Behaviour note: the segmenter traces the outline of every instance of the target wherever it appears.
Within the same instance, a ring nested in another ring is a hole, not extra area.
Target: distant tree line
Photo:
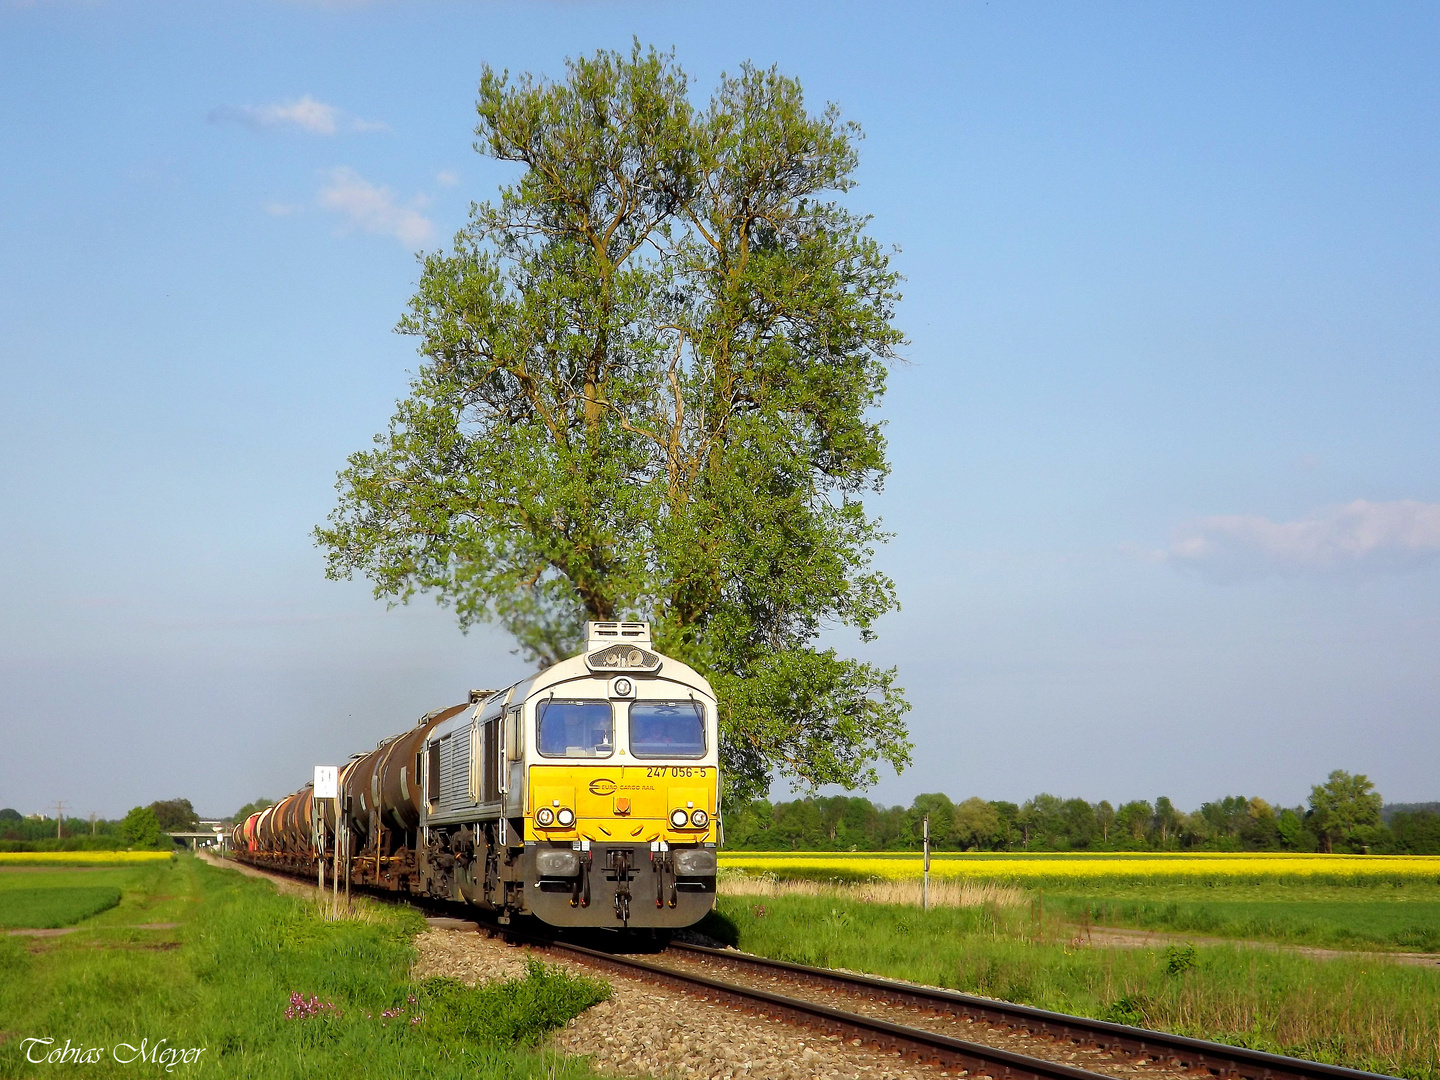
[[[883,806],[861,797],[813,797],[774,803],[764,799],[728,804],[723,815],[726,847],[744,850],[919,850],[923,818],[929,814],[932,844],[937,850],[1051,851],[1198,850],[1440,854],[1440,803],[1385,804],[1366,776],[1337,770],[1312,790],[1307,805],[1283,808],[1258,797],[1235,795],[1204,803],[1193,812],[1179,811],[1168,797],[1114,804],[1040,794],[1020,804],[971,797],[957,803],[944,793],[919,794],[909,807]],[[58,840],[56,819],[0,808],[0,850],[72,850],[167,846],[166,832],[195,831],[199,818],[188,799],[171,799],[132,809],[123,820],[66,817]],[[274,802],[262,797],[238,809],[229,820],[240,821]]]
[[[169,847],[172,842],[164,833],[197,830],[199,819],[189,799],[177,798],[135,807],[123,819],[109,820],[93,816],[88,818],[68,817],[61,821],[41,815],[26,816],[12,808],[0,809],[0,851],[83,850],[111,850],[131,848]]]
[[[233,823],[239,823],[244,821],[252,815],[274,804],[275,800],[262,797],[244,805],[235,812],[229,820]]]
[[[1169,797],[1112,804],[1040,794],[1020,804],[972,797],[959,802],[942,793],[921,794],[909,807],[885,807],[859,797],[813,797],[774,803],[764,799],[728,805],[724,817],[725,845],[730,848],[756,850],[915,850],[921,846],[922,819],[928,814],[933,849],[996,851],[1111,851],[1148,850],[1271,851],[1440,854],[1440,804],[1400,804],[1387,808],[1367,777],[1338,770],[1312,789],[1307,806],[1275,806],[1261,798],[1235,795],[1204,803],[1192,813],[1178,810]]]

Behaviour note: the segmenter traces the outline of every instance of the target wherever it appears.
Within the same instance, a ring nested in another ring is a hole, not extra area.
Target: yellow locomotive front
[[[719,787],[716,702],[708,683],[689,667],[653,651],[645,624],[593,623],[588,626],[586,654],[542,673],[529,688],[526,710],[524,857],[527,909],[553,925],[676,927],[692,925],[714,906]]]
[[[504,690],[476,692],[474,708],[433,725],[415,762],[425,790],[417,840],[416,890],[490,907],[505,915],[528,912],[555,926],[675,928],[696,923],[713,907],[720,821],[716,699],[706,680],[687,665],[654,651],[646,623],[588,623],[586,650]]]

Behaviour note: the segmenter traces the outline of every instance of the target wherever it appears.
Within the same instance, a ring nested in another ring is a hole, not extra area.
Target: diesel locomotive
[[[236,826],[231,837],[236,858],[259,866],[316,876],[331,868],[359,886],[470,903],[488,910],[504,922],[521,913],[564,927],[679,928],[698,922],[713,906],[721,825],[716,698],[708,682],[688,665],[654,651],[648,624],[633,622],[588,622],[585,651],[502,690],[472,690],[466,702],[426,714],[415,725],[341,767],[337,799],[315,798],[312,783]]]

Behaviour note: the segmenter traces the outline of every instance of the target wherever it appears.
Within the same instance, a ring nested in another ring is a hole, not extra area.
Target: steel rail
[[[816,1003],[675,970],[659,964],[610,953],[551,938],[532,935],[508,926],[483,925],[486,930],[542,949],[571,955],[585,964],[657,982],[789,1022],[848,1038],[858,1038],[875,1046],[946,1067],[957,1067],[998,1080],[1114,1080],[1110,1077],[1062,1064],[822,1005]]]
[[[1024,1030],[1035,1036],[1156,1060],[1162,1065],[1238,1080],[1394,1080],[1381,1074],[1055,1012],[900,981],[817,968],[729,950],[672,942],[669,951],[700,956],[736,968],[766,971],[825,988],[860,992],[908,1007],[916,1007]]]

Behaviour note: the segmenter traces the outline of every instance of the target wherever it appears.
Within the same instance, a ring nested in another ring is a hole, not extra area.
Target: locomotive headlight
[[[557,811],[555,816],[557,822],[561,827],[568,828],[574,824],[576,819],[574,811],[569,808],[562,808]]]
[[[690,815],[690,821],[693,826],[697,828],[703,828],[708,825],[709,817],[708,813],[702,809],[695,809]]]
[[[555,815],[550,807],[542,807],[535,813],[535,819],[538,825],[544,827],[548,827],[555,821]]]
[[[674,809],[670,816],[670,820],[672,827],[679,829],[687,826],[688,816],[686,809],[681,808]]]

